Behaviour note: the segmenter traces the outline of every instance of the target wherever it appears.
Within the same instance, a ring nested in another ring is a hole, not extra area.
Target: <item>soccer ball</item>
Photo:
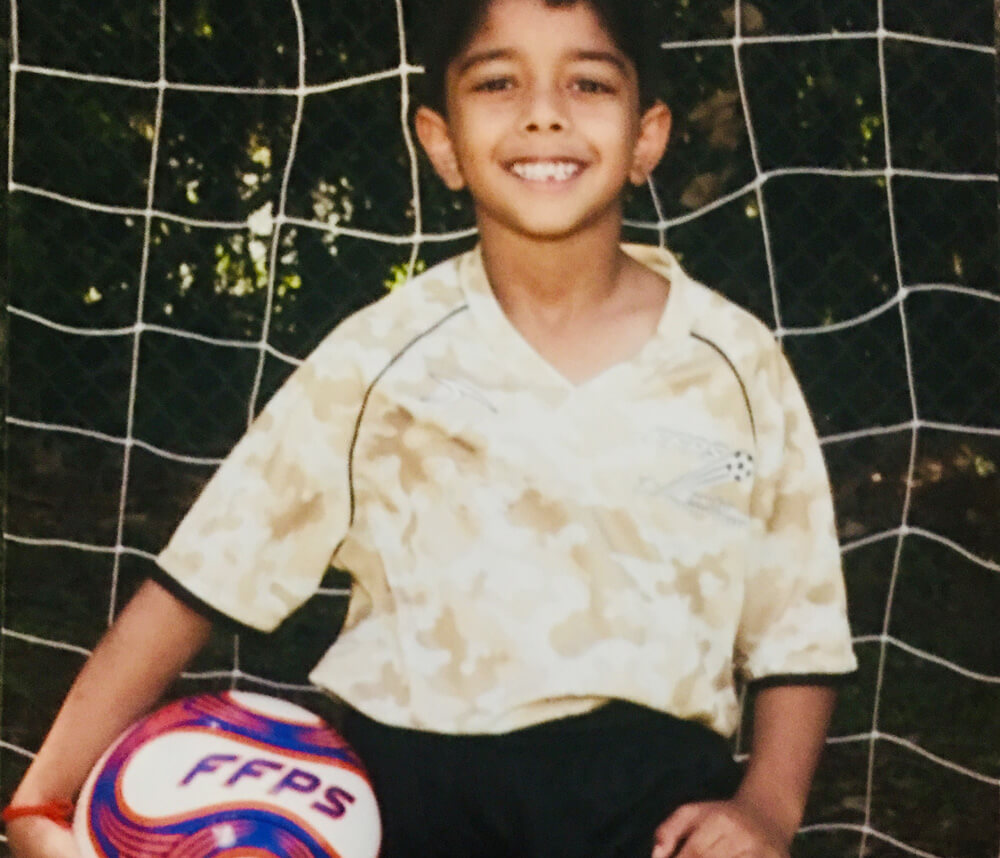
[[[379,851],[381,828],[375,797],[363,765],[346,741],[315,715],[295,705],[267,696],[236,691],[188,697],[163,707],[127,730],[98,762],[85,783],[74,817],[74,833],[83,858],[375,858]]]

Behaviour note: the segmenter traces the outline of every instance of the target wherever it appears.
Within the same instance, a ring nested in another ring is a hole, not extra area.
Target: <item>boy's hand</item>
[[[678,808],[656,831],[652,858],[789,858],[789,846],[802,820],[810,782],[821,752],[834,701],[834,691],[831,687],[789,684],[762,688],[756,697],[750,759],[740,787],[734,798],[727,801],[692,803]]]
[[[7,823],[8,844],[14,858],[80,858],[80,854],[70,830],[51,820],[41,817],[24,817]]]
[[[693,803],[678,808],[656,831],[652,858],[789,858],[786,837],[776,824],[746,802],[735,798],[727,801]]]

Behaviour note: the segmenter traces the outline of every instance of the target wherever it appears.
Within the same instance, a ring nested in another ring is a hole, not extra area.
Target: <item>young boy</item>
[[[644,37],[631,4],[609,0],[455,0],[440,4],[438,53],[428,63],[429,104],[416,113],[417,135],[447,186],[472,192],[481,242],[476,250],[433,269],[342,324],[288,381],[210,483],[159,559],[164,570],[195,599],[256,628],[271,629],[310,595],[330,563],[352,571],[354,585],[345,628],[311,676],[346,705],[342,728],[371,770],[384,815],[384,858],[541,856],[725,858],[787,855],[825,734],[833,696],[824,678],[854,670],[831,506],[821,454],[800,393],[778,348],[762,325],[687,277],[666,252],[620,246],[623,188],[644,183],[667,145],[671,114],[649,94]],[[159,584],[148,582],[121,616],[81,674],[12,804],[30,807],[73,795],[104,746],[153,703],[208,637],[210,620]],[[9,824],[10,841],[18,857],[67,858],[75,853],[66,832],[42,817],[23,817]],[[745,772],[736,770],[725,742],[737,723],[736,674],[766,683],[757,698],[751,758]]]

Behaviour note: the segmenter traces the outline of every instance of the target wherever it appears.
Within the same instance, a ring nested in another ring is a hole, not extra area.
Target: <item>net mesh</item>
[[[422,71],[409,34],[421,0],[273,0],[138,0],[92,8],[75,0],[10,0],[8,144],[7,453],[0,800],[16,784],[83,659],[152,565],[154,557],[211,472],[284,378],[339,319],[476,240],[469,200],[443,190],[416,152],[407,119]],[[762,317],[784,342],[814,412],[834,486],[860,673],[843,693],[795,855],[995,857],[1000,849],[1000,753],[994,740],[1000,705],[995,606],[1000,603],[1000,288],[997,284],[997,207],[994,19],[989,2],[846,0],[650,2],[662,33],[662,60],[676,128],[672,147],[647,188],[627,202],[627,238],[669,245],[690,272]],[[219,631],[173,693],[232,687],[280,691],[309,705],[308,672],[342,614],[346,582],[333,572],[315,598],[271,637]]]

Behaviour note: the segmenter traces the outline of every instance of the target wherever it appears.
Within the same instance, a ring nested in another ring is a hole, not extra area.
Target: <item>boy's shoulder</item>
[[[705,342],[720,350],[735,364],[754,363],[764,354],[770,353],[779,348],[773,332],[762,320],[735,302],[689,275],[675,256],[665,249],[646,245],[624,245],[626,252],[664,277],[671,285],[672,294],[668,299],[668,311],[679,317],[678,324],[693,340]],[[670,301],[675,301],[678,306],[669,308]]]
[[[418,331],[426,325],[449,314],[462,306],[465,299],[462,283],[467,269],[476,251],[471,250],[444,260],[421,272],[413,275],[402,284],[394,287],[383,296],[356,312],[341,324],[357,326],[393,322],[403,335],[412,331]]]
[[[363,366],[378,367],[421,335],[462,309],[465,299],[462,287],[463,267],[469,264],[470,251],[448,259],[417,275],[339,322],[323,339],[306,361],[315,364],[323,365],[348,359]]]

